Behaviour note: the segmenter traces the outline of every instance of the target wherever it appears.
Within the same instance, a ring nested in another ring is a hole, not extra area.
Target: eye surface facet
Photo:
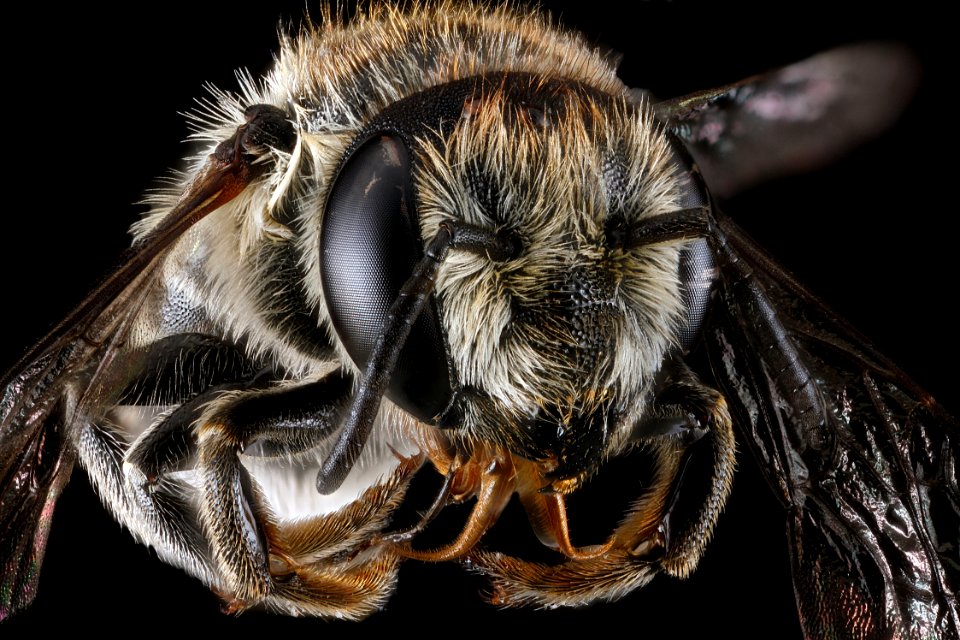
[[[417,223],[417,215],[410,156],[405,144],[397,136],[377,135],[358,147],[338,174],[328,198],[321,235],[321,257],[324,293],[333,324],[356,365],[362,369],[381,331],[391,305],[396,299],[422,252]],[[447,406],[451,393],[442,338],[432,305],[415,322],[391,379],[388,395],[390,399],[422,420],[432,422]]]

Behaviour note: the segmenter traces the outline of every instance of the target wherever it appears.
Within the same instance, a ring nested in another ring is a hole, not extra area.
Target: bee
[[[733,495],[736,496],[736,492],[735,491]],[[405,565],[405,567],[408,566],[410,565]],[[715,82],[714,84],[716,84]],[[402,581],[401,582],[402,584]]]

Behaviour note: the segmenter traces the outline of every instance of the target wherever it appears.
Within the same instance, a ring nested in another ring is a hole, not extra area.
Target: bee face
[[[681,305],[677,271],[680,243],[629,248],[616,231],[680,207],[681,195],[669,144],[643,105],[632,106],[566,83],[543,90],[543,77],[504,78],[510,85],[470,99],[448,138],[424,145],[417,179],[422,232],[428,238],[455,212],[467,222],[513,235],[521,249],[506,262],[466,253],[452,256],[438,276],[437,296],[457,384],[462,387],[463,437],[499,442],[526,458],[541,459],[564,455],[564,440],[589,440],[597,461],[648,400],[644,397],[665,353],[676,344]],[[599,434],[587,439],[578,432],[592,424]]]
[[[939,161],[936,157],[904,166],[903,158],[928,158],[926,150],[917,149],[914,141],[928,139],[928,133],[916,125],[920,120],[936,121],[943,113],[932,108],[937,89],[931,88],[921,95],[922,102],[908,117],[907,125],[916,127],[911,134],[896,133],[871,147],[868,153],[860,153],[824,178],[791,179],[788,185],[776,185],[753,197],[738,199],[736,215],[741,219],[752,220],[751,231],[777,255],[791,255],[787,260],[802,280],[811,281],[814,289],[825,293],[830,302],[885,346],[893,345],[894,359],[904,362],[907,370],[921,373],[923,385],[931,388],[936,396],[949,400],[950,392],[936,389],[951,377],[948,372],[938,375],[945,362],[954,362],[955,342],[947,335],[930,336],[928,318],[938,316],[941,311],[937,307],[924,309],[929,302],[942,296],[942,289],[931,284],[930,274],[949,273],[953,265],[942,257],[951,254],[944,244],[956,234],[945,231],[931,234],[928,230],[874,227],[867,242],[859,223],[849,225],[836,219],[835,211],[935,211],[939,205],[931,201],[936,189],[918,193],[912,188],[910,198],[903,197],[893,185],[946,184],[950,182],[944,172],[949,163]],[[84,161],[78,164],[91,166],[77,182],[64,190],[70,194],[70,200],[51,208],[66,211],[75,209],[76,193],[89,194],[91,185],[103,185],[102,167],[109,165],[117,177],[110,180],[109,189],[97,196],[98,210],[112,213],[126,210],[129,203],[138,200],[150,176],[162,174],[170,159],[182,154],[177,142],[184,136],[175,113],[187,109],[201,84],[212,77],[218,86],[233,86],[229,70],[241,64],[257,69],[268,64],[266,52],[274,47],[276,15],[299,16],[302,7],[298,4],[287,10],[268,7],[269,15],[253,16],[248,9],[234,25],[234,16],[220,17],[209,22],[192,10],[197,31],[192,37],[183,36],[191,42],[189,56],[181,62],[167,60],[142,75],[157,79],[144,94],[139,94],[145,83],[134,83],[123,88],[123,97],[138,109],[117,109],[108,122],[93,127],[98,130],[136,131],[148,153],[128,153],[129,161],[117,162],[114,148],[99,150],[84,149]],[[104,601],[112,603],[111,619],[119,621],[128,615],[152,608],[154,603],[171,601],[176,593],[177,606],[189,611],[195,609],[204,626],[235,624],[233,620],[220,617],[212,598],[194,582],[158,564],[117,529],[114,523],[105,517],[98,502],[88,495],[80,495],[82,485],[76,482],[67,490],[66,501],[59,509],[53,532],[53,548],[44,569],[49,572],[35,608],[4,625],[13,630],[20,626],[37,630],[50,621],[73,615],[78,620],[89,611],[102,610]],[[742,609],[744,600],[750,601],[751,619],[764,626],[765,616],[775,617],[777,611],[791,611],[793,607],[785,560],[777,577],[769,577],[772,562],[743,561],[753,557],[782,558],[782,533],[776,506],[764,492],[749,494],[751,481],[760,482],[750,462],[744,457],[738,483],[727,512],[727,534],[722,529],[711,552],[706,556],[698,577],[688,584],[676,585],[653,582],[642,595],[630,599],[626,604],[575,612],[579,620],[602,614],[606,622],[612,617],[639,615],[647,619],[655,619],[675,606],[674,588],[684,588],[683,595],[703,604],[703,616],[681,616],[670,621],[671,629],[677,631],[702,623],[712,629],[727,622],[736,624],[727,612]],[[866,28],[837,22],[831,27],[830,42],[802,45],[784,41],[772,49],[781,52],[775,60],[757,60],[757,50],[769,50],[771,34],[739,30],[735,20],[714,21],[708,26],[689,18],[682,3],[670,3],[680,12],[673,14],[674,7],[652,7],[658,19],[672,25],[682,24],[691,41],[711,41],[719,31],[729,46],[710,54],[717,60],[705,61],[699,48],[694,60],[687,60],[686,48],[676,46],[674,35],[664,42],[659,34],[648,34],[643,43],[635,43],[635,25],[629,25],[627,36],[611,32],[609,15],[585,16],[575,7],[563,7],[564,23],[599,37],[614,49],[626,53],[627,60],[622,71],[629,73],[636,70],[638,57],[648,59],[657,51],[670,51],[669,62],[659,59],[656,65],[645,64],[644,74],[626,82],[631,86],[654,86],[661,95],[675,95],[706,86],[712,86],[804,56],[829,44],[854,38],[845,33],[864,34]],[[451,587],[442,567],[409,564],[406,568],[418,597],[407,597],[402,589],[387,611],[368,621],[371,625],[395,625],[399,619],[408,616],[419,620],[439,606],[475,606],[481,615],[502,615],[473,602],[480,584]],[[102,259],[104,264],[93,268],[73,294],[65,293],[60,307],[31,320],[33,328],[27,330],[36,337],[52,318],[59,316],[70,305],[66,298],[77,299],[98,273],[104,271],[125,242],[122,229],[116,233],[111,247],[97,249],[112,226],[84,220],[81,228],[65,233],[72,238],[67,246],[51,251],[52,254],[67,256],[77,251],[75,259],[64,258],[64,262],[79,265]],[[461,276],[470,286],[481,290],[492,285],[479,276],[491,272],[510,272],[510,265],[484,265],[474,256],[452,256],[441,272],[442,279],[436,294],[443,309],[455,299],[449,288],[455,285],[457,268],[471,277]],[[75,553],[79,535],[83,547],[105,546],[111,550],[108,565],[129,567],[144,587],[144,593],[130,593],[111,580],[100,588],[78,592],[67,588],[78,575],[95,576],[107,573],[103,555]],[[63,43],[73,59],[86,55],[85,43],[98,40],[115,41],[117,34],[96,38],[92,27],[60,35],[55,40]],[[724,588],[726,577],[735,571],[740,575],[762,572],[760,576],[747,582],[765,586],[757,593],[743,595]],[[489,354],[477,353],[455,368],[465,380],[471,375],[473,380],[490,374],[476,363],[491,361]],[[72,107],[79,121],[98,122],[104,110],[100,100]],[[239,621],[246,626],[269,625],[275,630],[298,621],[247,615]],[[601,290],[614,266],[599,256],[587,280],[600,282]],[[477,401],[475,431],[488,434],[504,430],[501,423],[482,425],[482,419],[487,413]],[[569,362],[562,353],[534,349],[527,360]],[[40,157],[26,164],[40,166],[49,161],[47,150],[51,146],[24,143],[22,147],[27,155],[43,148]],[[884,305],[883,313],[876,313],[875,299],[881,296],[910,301],[909,305]],[[168,80],[184,86],[183,90],[168,89],[161,69],[177,68],[177,77]],[[851,269],[864,269],[861,276],[851,277],[859,285],[850,290],[848,280],[834,274]],[[133,36],[120,34],[120,40],[131,57],[139,58]],[[116,96],[117,80],[112,78],[97,90],[98,95]],[[250,43],[258,41],[240,28],[252,25],[261,29],[262,44],[255,47]],[[563,393],[558,390],[552,394],[558,399],[547,414],[563,415]],[[230,33],[237,47],[224,47],[210,34]],[[147,47],[170,57],[169,37]],[[566,623],[537,614],[519,613],[521,617],[532,614],[543,627]],[[55,242],[48,230],[34,229],[17,237],[51,236],[43,241]],[[541,295],[536,304],[549,309],[563,306],[553,297],[544,302]],[[30,341],[23,339],[10,342],[9,363],[16,359],[15,348]],[[804,224],[790,224],[788,233],[781,232],[779,220],[807,220]],[[570,323],[557,321],[560,327],[550,329],[569,338]],[[36,283],[30,283],[30,294],[15,294],[16,299],[35,299]],[[648,80],[651,67],[664,70],[665,78]],[[46,295],[30,307],[40,310],[43,304],[57,304]],[[832,232],[824,233],[820,211],[831,213],[826,217]],[[500,389],[510,386],[501,382],[487,383],[480,381],[475,384]],[[770,222],[770,202],[777,202],[776,222]],[[783,598],[780,606],[764,604],[778,593]],[[924,354],[941,353],[934,362],[921,362]],[[884,251],[864,257],[859,251],[875,249],[886,246]],[[939,224],[955,224],[951,216],[940,216]],[[84,33],[83,43],[71,44],[70,38]],[[812,22],[816,12],[800,11],[800,21],[807,15]],[[783,621],[778,618],[765,624],[780,629]],[[89,74],[88,82],[100,83],[99,74]],[[421,200],[426,203],[428,188],[421,186]],[[457,192],[472,194],[469,182]],[[756,548],[761,545],[770,544],[769,555]],[[170,122],[170,131],[157,125],[165,119]],[[835,260],[843,260],[843,266],[826,267]],[[912,247],[929,246],[915,256]],[[40,86],[32,94],[44,95],[47,90]],[[556,281],[566,284],[575,279],[558,277]],[[935,347],[923,347],[924,341],[936,341]],[[763,516],[773,514],[765,530]],[[887,25],[884,36],[899,28]],[[149,36],[137,36],[136,41],[149,42]],[[564,385],[562,379],[551,383],[559,389]],[[130,124],[122,124],[130,115],[137,115]],[[90,68],[103,69],[104,63],[96,62]],[[651,54],[634,56],[638,48]],[[246,50],[248,45],[257,52],[238,51],[239,46]],[[22,265],[13,265],[13,271],[23,272]],[[424,157],[423,166],[429,167],[430,157]],[[510,398],[509,407],[522,405]],[[715,582],[710,582],[710,576],[723,576]],[[530,341],[516,340],[516,344],[527,345]],[[64,272],[64,281],[75,274]],[[913,28],[907,18],[904,29]],[[535,322],[525,323],[531,332]],[[610,372],[604,371],[604,379],[609,380]],[[601,382],[590,387],[605,388]],[[921,119],[917,113],[925,113],[929,116]],[[142,166],[142,162],[152,162],[153,166]],[[777,227],[771,233],[767,224]],[[218,42],[207,49],[208,42]],[[159,83],[166,88],[158,92]],[[445,325],[445,331],[456,329]],[[810,246],[824,247],[815,251]],[[72,173],[65,180],[74,180]],[[887,185],[878,190],[875,185]],[[91,524],[103,518],[99,525]],[[60,197],[49,193],[48,198]],[[76,511],[70,507],[80,504]]]

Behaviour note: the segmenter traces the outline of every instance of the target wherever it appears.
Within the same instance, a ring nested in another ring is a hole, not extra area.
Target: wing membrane
[[[956,596],[960,576],[956,535],[960,528],[960,501],[957,489],[957,446],[960,430],[956,420],[869,343],[772,261],[731,221],[720,218],[718,232],[723,303],[718,308],[708,338],[714,370],[739,414],[746,441],[788,513],[788,528],[799,611],[807,637],[956,637],[960,628]]]
[[[868,43],[834,49],[776,71],[750,78],[738,83],[658,103],[654,107],[684,142],[697,162],[714,196],[726,198],[764,180],[816,168],[840,157],[856,146],[885,130],[900,114],[914,92],[919,76],[918,65],[913,55],[901,46],[882,43]]]
[[[178,201],[153,230],[126,253],[120,267],[0,379],[0,515],[0,621],[33,601],[56,498],[69,477],[75,456],[72,445],[72,432],[109,406],[137,369],[136,356],[122,350],[127,334],[156,281],[159,264],[178,238],[191,226],[238,195],[265,170],[267,163],[255,161],[273,148],[266,146],[278,129],[293,136],[293,130],[282,112],[262,105],[249,108],[246,124],[239,126],[234,136],[219,144]]]
[[[126,331],[150,288],[146,281],[154,277],[154,268],[139,269],[145,253],[141,251],[133,255],[107,283],[121,289],[119,295],[104,297],[102,287],[79,306],[65,323],[61,323],[2,380],[3,400],[0,409],[0,565],[4,569],[0,587],[0,619],[29,604],[35,595],[37,580],[56,500],[70,475],[75,457],[72,445],[72,432],[79,424],[78,417],[88,416],[116,386],[112,383],[123,374],[102,365],[112,361],[126,335]],[[151,245],[149,254],[157,255],[157,247]]]
[[[0,441],[0,544],[0,620],[4,619],[12,612],[30,603],[35,595],[40,566],[48,535],[55,503],[70,474],[73,458],[62,421],[48,415],[53,409],[41,410],[34,422],[27,421],[5,428]],[[3,405],[5,418],[12,403],[11,392],[17,390],[7,386]],[[41,362],[25,376],[28,380],[37,369],[46,369],[46,362]]]

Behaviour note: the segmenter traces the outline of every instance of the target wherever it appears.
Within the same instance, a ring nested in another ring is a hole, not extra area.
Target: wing
[[[960,426],[942,407],[782,269],[728,219],[720,218],[716,235],[721,287],[707,338],[713,368],[739,417],[744,438],[788,513],[788,532],[799,613],[807,637],[908,638],[919,637],[956,638],[960,632],[957,595],[960,578],[956,532],[960,531],[960,494],[957,475]]]
[[[72,469],[74,455],[67,444],[68,436],[59,411],[50,406],[58,400],[58,396],[30,393],[34,399],[19,403],[16,397],[23,393],[22,386],[41,378],[44,371],[49,369],[49,359],[36,362],[3,387],[2,424],[0,428],[0,620],[30,603],[35,595],[37,580],[56,500]],[[25,410],[18,416],[18,404]]]
[[[156,280],[159,265],[176,240],[195,223],[236,196],[267,169],[268,163],[256,161],[273,149],[291,150],[294,138],[293,129],[282,111],[262,105],[247,109],[247,123],[239,127],[233,136],[219,145],[164,219],[123,257],[120,267],[0,379],[0,569],[0,621],[31,603],[34,596],[56,500],[69,477],[75,459],[71,434],[87,419],[98,416],[97,410],[108,406],[136,370],[136,360],[122,349],[129,329]]]
[[[955,591],[960,583],[957,536],[960,525],[960,494],[957,482],[957,423],[933,399],[772,260],[730,220],[719,216],[714,238],[720,284],[705,338],[717,379],[738,416],[743,437],[787,512],[796,598],[805,635],[814,638],[957,637],[959,625]],[[821,165],[883,130],[899,113],[912,93],[918,74],[913,56],[893,45],[867,44],[833,50],[786,68],[724,87],[660,103],[654,107],[689,149],[713,195],[725,198],[760,180]]]
[[[130,326],[150,290],[159,261],[173,237],[155,237],[129,253],[120,268],[78,306],[67,319],[41,340],[0,382],[4,397],[0,410],[0,566],[4,567],[0,589],[0,620],[32,602],[56,500],[69,477],[75,456],[72,446],[72,433],[84,416],[93,416],[97,408],[105,406],[134,363],[129,361],[119,368],[115,363]]]
[[[920,74],[916,59],[904,47],[878,43],[838,48],[770,73],[753,77],[738,83],[658,103],[654,107],[690,150],[714,196],[725,198],[766,179],[817,168],[842,156],[858,145],[876,136],[891,125],[912,97]]]

